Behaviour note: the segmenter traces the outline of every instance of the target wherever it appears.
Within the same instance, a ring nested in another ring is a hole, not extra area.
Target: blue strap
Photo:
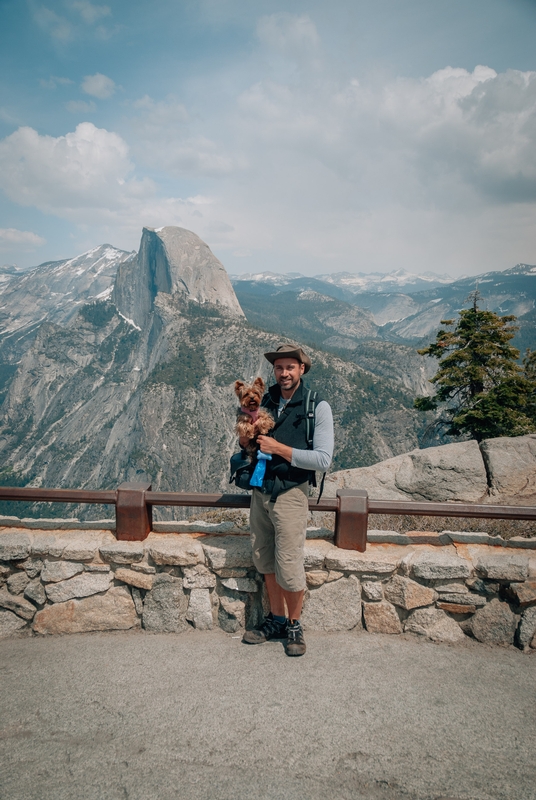
[[[266,454],[261,451],[257,452],[257,463],[250,479],[250,486],[260,488],[262,487],[266,470],[266,461],[272,459],[271,454]]]

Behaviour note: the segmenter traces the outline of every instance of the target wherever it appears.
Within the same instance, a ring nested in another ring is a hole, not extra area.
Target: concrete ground
[[[288,659],[280,642],[248,647],[227,633],[194,631],[181,635],[97,634],[3,640],[0,644],[0,800],[284,800],[452,800],[531,800],[536,797],[536,655],[469,642],[459,646],[439,645],[413,637],[344,633],[308,633],[308,653],[302,658]]]

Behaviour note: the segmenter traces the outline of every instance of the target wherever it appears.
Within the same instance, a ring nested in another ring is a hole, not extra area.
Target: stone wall
[[[263,583],[252,564],[249,536],[235,534],[153,533],[143,542],[119,542],[109,530],[46,530],[0,526],[0,636],[69,633],[92,631],[142,629],[151,632],[179,633],[190,628],[205,630],[218,627],[235,634],[261,620],[266,605]],[[366,553],[338,549],[327,539],[307,539],[306,552],[307,589],[302,620],[305,630],[367,630],[371,633],[397,634],[411,632],[439,642],[463,642],[468,636],[487,643],[517,646],[524,650],[536,649],[536,540],[527,539],[493,542],[484,534],[445,533],[420,535],[371,532]]]

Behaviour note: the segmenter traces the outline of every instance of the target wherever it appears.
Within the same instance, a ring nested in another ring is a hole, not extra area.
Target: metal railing
[[[149,483],[122,483],[116,490],[98,491],[63,489],[47,489],[28,487],[0,487],[0,501],[55,502],[82,504],[115,505],[116,521],[116,536],[117,540],[141,541],[147,537],[152,527],[152,506],[167,506],[247,509],[250,505],[250,496],[239,494],[215,494],[172,492],[153,492]],[[367,491],[338,489],[335,497],[311,498],[309,504],[310,511],[333,512],[335,516],[334,543],[341,548],[365,552],[367,541],[368,515],[374,514],[457,517],[520,520],[536,520],[536,506],[505,506],[450,502],[381,501],[369,499]]]

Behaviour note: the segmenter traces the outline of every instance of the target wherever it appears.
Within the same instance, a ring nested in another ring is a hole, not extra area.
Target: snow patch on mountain
[[[385,292],[401,290],[410,291],[418,291],[451,283],[455,279],[448,275],[441,275],[428,271],[421,274],[412,273],[402,269],[387,273],[353,273],[349,272],[327,273],[314,276],[315,280],[349,290],[353,293],[372,292]],[[257,273],[248,273],[241,275],[230,275],[232,282],[245,281],[270,284],[276,286],[285,286],[298,279],[307,278],[303,274],[294,272],[281,274],[266,271]]]

